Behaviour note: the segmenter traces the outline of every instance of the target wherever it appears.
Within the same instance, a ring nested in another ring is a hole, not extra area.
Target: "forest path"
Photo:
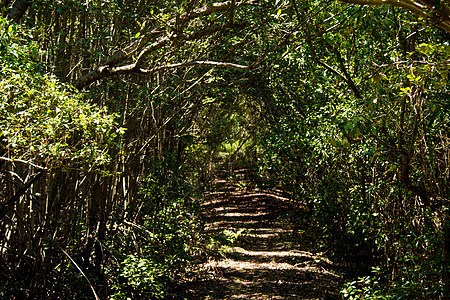
[[[202,207],[206,230],[218,241],[234,240],[233,244],[218,251],[216,255],[196,270],[196,276],[187,280],[183,285],[184,299],[222,300],[227,299],[337,299],[339,286],[343,279],[335,272],[332,262],[324,256],[310,252],[314,237],[310,236],[306,227],[303,229],[293,225],[288,216],[301,213],[301,209],[295,207],[287,199],[275,194],[245,188],[247,181],[232,182],[228,180],[220,179],[215,181],[215,191],[208,193]]]

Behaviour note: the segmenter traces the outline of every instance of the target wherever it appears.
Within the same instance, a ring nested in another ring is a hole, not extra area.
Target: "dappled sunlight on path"
[[[231,247],[222,247],[220,252],[208,261],[199,267],[194,276],[183,283],[183,299],[208,299],[212,300],[229,299],[338,299],[338,289],[343,279],[336,273],[331,261],[319,253],[310,252],[310,241],[302,237],[302,230],[290,223],[286,213],[296,209],[286,198],[274,194],[257,191],[240,190],[241,185],[235,184],[222,180],[216,182],[216,191],[206,195],[206,200],[202,206],[205,223],[205,230],[213,236],[218,236],[226,232],[236,235],[236,240]]]

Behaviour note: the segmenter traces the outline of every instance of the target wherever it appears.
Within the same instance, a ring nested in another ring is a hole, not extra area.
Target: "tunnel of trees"
[[[46,0],[22,1],[1,0],[0,29],[0,297],[20,299],[126,299],[138,294],[143,299],[160,299],[189,265],[204,258],[205,237],[198,216],[200,197],[220,168],[250,167],[255,185],[281,189],[291,200],[305,208],[298,222],[306,220],[317,233],[318,243],[345,267],[349,287],[359,291],[353,297],[382,299],[445,298],[449,279],[450,120],[450,8],[448,0],[233,0],[217,2],[206,0],[163,1],[159,0]]]

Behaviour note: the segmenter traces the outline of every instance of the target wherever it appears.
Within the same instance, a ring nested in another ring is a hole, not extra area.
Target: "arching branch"
[[[147,58],[153,53],[164,48],[203,38],[225,30],[231,28],[237,28],[246,26],[247,24],[228,23],[228,22],[223,25],[208,26],[197,30],[187,35],[182,34],[177,26],[187,26],[190,21],[219,12],[226,12],[248,5],[254,4],[254,0],[237,2],[233,0],[208,4],[200,8],[191,10],[191,11],[182,15],[175,16],[166,22],[164,26],[156,27],[137,41],[130,44],[124,48],[115,52],[111,57],[88,73],[83,75],[73,83],[76,88],[81,89],[101,79],[121,74],[140,73],[147,73],[153,68],[141,68]],[[224,67],[231,63],[214,62],[215,66]],[[172,27],[178,30],[168,30],[167,26]],[[132,57],[136,57],[131,62],[129,61]],[[166,68],[167,66],[154,68]]]
[[[141,73],[152,73],[166,69],[180,68],[184,67],[199,66],[209,66],[221,68],[233,68],[238,69],[247,70],[251,67],[249,66],[242,65],[226,62],[204,61],[192,61],[194,62],[180,63],[161,66],[148,70],[140,70]]]
[[[339,0],[340,2],[357,5],[375,5],[373,6],[389,5],[402,8],[418,16],[429,20],[433,23],[446,31],[450,33],[450,7],[441,1],[438,7],[435,6],[435,1],[431,0],[420,0],[416,1],[402,0]]]

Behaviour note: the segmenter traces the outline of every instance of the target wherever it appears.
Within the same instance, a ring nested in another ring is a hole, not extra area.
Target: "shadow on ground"
[[[300,209],[281,196],[267,192],[238,190],[240,186],[225,180],[216,180],[216,188],[214,192],[207,194],[202,209],[205,222],[205,230],[213,235],[218,235],[225,230],[241,233],[234,245],[198,267],[192,275],[178,286],[179,293],[177,299],[208,299],[212,300],[239,299],[338,299],[338,291],[343,279],[335,270],[333,263],[323,255],[311,252],[311,236],[307,234],[307,227],[301,229],[290,222],[285,216],[290,212]]]

